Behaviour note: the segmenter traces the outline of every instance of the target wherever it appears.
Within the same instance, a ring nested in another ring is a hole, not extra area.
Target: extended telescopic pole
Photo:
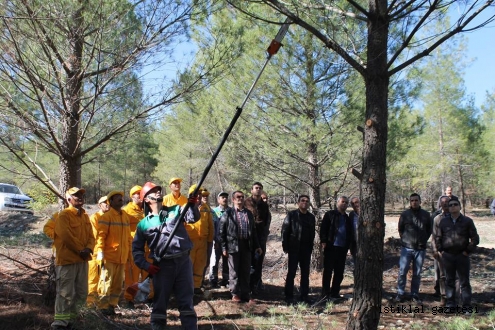
[[[203,183],[221,150],[242,112],[243,108],[247,102],[254,88],[261,76],[265,68],[272,57],[272,56],[276,54],[282,45],[282,41],[286,34],[291,23],[291,19],[287,18],[281,27],[275,38],[272,41],[267,50],[268,55],[266,60],[259,73],[248,92],[242,104],[236,108],[236,112],[230,124],[226,130],[216,150],[212,156],[201,177],[194,191],[191,195],[195,196]],[[192,203],[188,202],[183,209],[167,241],[163,247],[162,251],[156,251],[155,255],[160,256],[164,255],[179,225],[181,224],[188,209],[193,206]]]

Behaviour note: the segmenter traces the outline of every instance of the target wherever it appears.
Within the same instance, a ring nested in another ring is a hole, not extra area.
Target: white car
[[[0,211],[10,211],[27,212],[33,214],[33,210],[29,208],[32,199],[24,194],[22,192],[17,186],[9,184],[0,183]]]

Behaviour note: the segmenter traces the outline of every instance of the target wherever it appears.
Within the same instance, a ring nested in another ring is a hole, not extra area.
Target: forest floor
[[[195,309],[198,315],[200,329],[344,329],[352,299],[353,287],[352,261],[349,256],[341,292],[345,299],[326,304],[314,306],[301,305],[287,306],[284,302],[283,290],[288,259],[281,249],[280,230],[285,213],[274,212],[264,268],[264,289],[255,296],[256,304],[239,304],[230,301],[230,292],[224,288],[208,290],[208,299],[195,296]],[[471,259],[471,282],[473,289],[473,304],[476,308],[475,313],[468,315],[444,315],[434,312],[439,305],[439,298],[433,296],[434,274],[432,252],[428,251],[423,270],[421,288],[422,305],[417,306],[409,302],[403,303],[409,307],[401,312],[388,313],[383,307],[393,305],[392,300],[395,296],[400,245],[397,239],[397,222],[400,211],[388,212],[386,217],[385,260],[383,276],[383,301],[379,329],[464,329],[463,322],[483,318],[483,322],[477,321],[476,329],[495,329],[494,309],[495,301],[495,236],[493,232],[495,220],[486,209],[468,213],[475,221],[481,240],[480,246]],[[51,270],[51,256],[50,241],[43,236],[42,229],[48,214],[29,215],[14,213],[0,213],[0,329],[49,329],[53,318],[53,283],[49,277]],[[118,308],[116,316],[106,317],[97,311],[89,309],[81,313],[77,329],[149,329],[150,305],[140,304],[134,309]],[[313,270],[310,277],[310,297],[317,301],[321,288],[321,271]],[[170,304],[168,324],[170,329],[180,329],[179,315],[174,298]],[[95,206],[86,208],[89,214],[96,211]],[[449,327],[453,322],[462,326]],[[296,276],[296,293],[299,280]]]

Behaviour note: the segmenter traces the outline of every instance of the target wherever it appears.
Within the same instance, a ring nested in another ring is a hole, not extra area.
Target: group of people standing
[[[439,198],[439,209],[431,214],[421,208],[421,197],[415,193],[409,196],[410,208],[402,213],[399,220],[398,228],[402,246],[399,264],[399,271],[396,302],[401,303],[409,299],[416,303],[421,304],[422,300],[419,295],[422,268],[426,253],[427,243],[431,236],[435,270],[435,295],[441,297],[440,303],[442,307],[451,308],[457,312],[456,281],[460,288],[460,294],[461,310],[468,311],[471,306],[472,293],[469,276],[470,270],[470,255],[479,243],[479,238],[473,220],[461,213],[461,204],[458,198],[452,194],[452,187],[447,187],[444,195]],[[406,296],[405,290],[407,275],[412,262],[411,297]]]
[[[260,182],[253,183],[252,196],[244,200],[244,193],[236,190],[232,195],[233,208],[228,207],[228,193],[222,192],[217,196],[219,205],[212,210],[208,204],[209,191],[202,187],[190,186],[188,198],[180,194],[181,178],[171,178],[169,182],[171,193],[163,197],[162,187],[151,182],[132,187],[129,194],[131,201],[124,207],[124,191],[113,191],[99,199],[98,204],[100,210],[89,217],[83,207],[85,199],[85,188],[72,187],[66,193],[67,208],[54,214],[44,227],[44,232],[54,240],[54,250],[56,269],[56,297],[53,329],[69,329],[76,321],[79,308],[85,304],[96,307],[107,315],[113,315],[123,290],[122,283],[126,289],[124,295],[129,307],[133,307],[136,283],[153,278],[149,296],[153,303],[150,321],[152,329],[166,329],[167,307],[172,292],[176,296],[182,326],[186,329],[197,329],[197,319],[193,303],[193,295],[202,293],[205,276],[210,264],[210,256],[213,256],[209,278],[212,286],[218,285],[218,272],[219,260],[223,257],[222,284],[228,281],[233,301],[254,303],[250,296],[262,287],[262,266],[271,219],[268,204],[262,198],[262,186]],[[178,223],[179,215],[184,212],[184,223]]]
[[[217,196],[218,206],[212,209],[208,204],[209,191],[203,187],[190,186],[188,197],[181,195],[181,178],[171,178],[169,182],[170,194],[164,196],[162,187],[151,182],[132,187],[129,194],[130,202],[124,207],[124,191],[112,191],[98,200],[99,211],[89,217],[84,210],[85,189],[71,187],[65,194],[68,207],[53,216],[45,226],[44,232],[54,240],[57,291],[53,329],[67,329],[75,322],[79,307],[85,304],[99,308],[104,314],[113,315],[124,287],[128,308],[133,306],[135,284],[151,277],[152,284],[149,296],[153,303],[150,321],[153,330],[166,328],[168,302],[172,293],[176,296],[182,326],[186,329],[197,329],[197,317],[194,309],[193,295],[203,293],[206,275],[212,287],[229,286],[233,302],[256,303],[251,297],[263,288],[262,271],[271,221],[271,216],[261,182],[254,182],[248,199],[240,189],[232,193],[220,192]],[[398,227],[402,245],[396,302],[403,302],[409,298],[405,293],[407,275],[411,262],[413,267],[410,299],[421,304],[419,293],[422,267],[428,241],[431,235],[438,281],[436,288],[448,308],[456,304],[455,280],[460,283],[462,306],[471,305],[471,287],[469,283],[469,256],[480,241],[472,219],[461,214],[461,206],[457,197],[449,194],[439,198],[440,209],[431,215],[421,208],[421,198],[417,193],[410,196],[410,208],[401,214]],[[340,292],[348,251],[356,259],[357,236],[360,207],[359,198],[342,196],[337,199],[336,208],[325,213],[319,229],[319,238],[323,255],[323,268],[321,301],[341,298]],[[281,233],[283,251],[288,254],[288,268],[284,290],[286,303],[314,303],[309,298],[309,280],[311,260],[317,229],[316,217],[310,212],[310,199],[308,195],[299,195],[296,211],[289,211],[283,222]],[[300,270],[300,294],[296,301],[294,295],[294,281],[298,266]],[[182,212],[184,223],[177,223]],[[346,213],[350,201],[352,212]],[[221,260],[221,280],[218,273]]]

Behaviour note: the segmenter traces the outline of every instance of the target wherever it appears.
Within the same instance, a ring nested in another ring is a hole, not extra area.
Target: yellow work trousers
[[[193,246],[190,252],[190,258],[192,263],[193,269],[193,274],[194,288],[196,289],[201,287],[204,273],[204,269],[206,265],[207,257],[207,238],[205,237],[203,238],[199,238],[192,240]]]
[[[86,302],[88,306],[94,305],[98,300],[98,284],[100,275],[99,264],[97,260],[93,259],[88,262],[88,294]]]
[[[124,280],[125,268],[125,264],[121,264],[106,262],[103,263],[102,269],[102,273],[104,277],[99,281],[98,291],[100,295],[99,299],[99,303],[98,307],[101,309],[107,309],[111,307],[116,307],[118,304]]]

